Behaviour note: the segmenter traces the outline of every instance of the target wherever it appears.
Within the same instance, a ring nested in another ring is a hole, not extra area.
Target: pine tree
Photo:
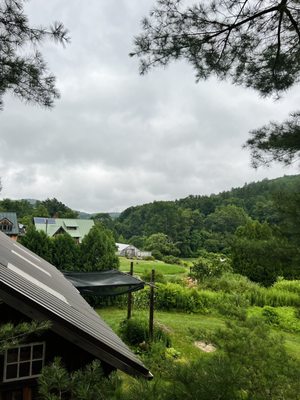
[[[28,102],[32,102],[47,107],[52,107],[54,99],[59,98],[59,94],[55,86],[55,77],[47,71],[47,66],[42,55],[37,49],[38,44],[47,39],[52,39],[57,42],[64,44],[69,41],[67,31],[61,23],[55,23],[49,27],[34,27],[30,26],[28,19],[24,12],[24,0],[0,0],[0,107],[3,107],[3,95],[7,92],[11,92],[23,100]],[[33,47],[33,52],[28,50]]]
[[[158,0],[149,17],[144,19],[142,25],[143,32],[135,38],[135,49],[130,55],[140,57],[140,70],[142,74],[156,66],[165,66],[174,60],[185,59],[194,67],[197,81],[214,75],[221,79],[229,79],[232,83],[256,89],[263,96],[273,95],[278,96],[300,81],[300,0],[261,0],[257,2],[250,1],[218,0],[201,1],[193,5],[188,5],[182,0]],[[299,112],[293,114],[289,120],[281,124],[275,124],[252,131],[250,140],[245,144],[252,150],[252,159],[255,166],[273,161],[277,161],[289,164],[296,158],[300,150],[299,129]]]

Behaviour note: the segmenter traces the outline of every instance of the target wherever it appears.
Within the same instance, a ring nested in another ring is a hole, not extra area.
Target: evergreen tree
[[[240,1],[231,0],[227,1],[219,0],[200,1],[199,4],[190,5],[182,0],[157,0],[157,4],[151,12],[150,17],[143,20],[143,32],[135,38],[135,49],[130,55],[140,57],[140,72],[144,73],[156,65],[165,66],[173,60],[186,59],[194,67],[197,80],[206,79],[213,74],[222,79],[229,79],[235,84],[253,88],[264,96],[281,94],[299,81],[300,77],[300,0],[262,0],[255,2],[246,0]],[[291,120],[281,124],[272,124],[252,132],[252,138],[246,143],[252,151],[253,163],[256,165],[274,160],[290,163],[300,150],[299,131],[299,111]]]
[[[41,400],[59,400],[63,399],[82,400],[107,400],[116,398],[116,395],[121,383],[118,377],[114,374],[108,378],[104,374],[99,361],[95,361],[81,370],[70,373],[63,366],[60,359],[56,358],[52,364],[43,368],[42,374],[39,378],[39,394]]]
[[[52,240],[52,262],[58,269],[63,270],[67,270],[72,271],[77,270],[79,262],[79,256],[80,252],[79,245],[75,243],[74,239],[67,233],[61,234],[55,236]]]
[[[20,243],[38,255],[42,258],[51,263],[52,261],[52,240],[48,237],[46,233],[42,231],[37,231],[33,225],[27,229],[26,235],[20,237]]]
[[[34,27],[30,26],[28,19],[24,12],[24,0],[0,0],[0,68],[1,72],[0,79],[0,108],[3,104],[2,97],[8,90],[23,100],[39,104],[48,107],[52,106],[54,99],[58,98],[59,94],[55,86],[55,77],[48,73],[46,64],[41,54],[37,49],[37,45],[46,39],[52,39],[63,44],[68,41],[67,31],[61,23],[55,23],[48,28],[42,26]]]
[[[274,283],[278,276],[291,277],[293,266],[293,248],[289,245],[287,241],[275,235],[270,226],[266,223],[261,224],[257,221],[251,221],[244,226],[238,228],[233,241],[231,250],[232,262],[232,266],[235,272],[239,273],[246,276],[251,280],[267,286]]]
[[[40,202],[37,202],[36,207],[42,207],[47,210],[50,217],[59,218],[68,218],[72,219],[74,218],[78,218],[78,212],[74,211],[61,202],[56,199],[57,198],[49,199],[49,198],[45,200]]]
[[[96,271],[113,269],[117,269],[119,266],[119,260],[116,254],[116,248],[114,239],[112,233],[101,225],[97,224],[92,228],[88,234],[84,237],[80,246],[80,258],[81,262],[80,266],[80,270],[91,271]]]

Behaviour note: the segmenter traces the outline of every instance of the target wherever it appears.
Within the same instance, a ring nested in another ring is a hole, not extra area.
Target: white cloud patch
[[[160,199],[175,199],[191,194],[207,194],[224,190],[255,180],[298,172],[297,166],[286,169],[279,165],[256,171],[251,168],[249,151],[241,148],[249,136],[249,131],[273,120],[283,120],[299,103],[299,87],[292,90],[280,100],[262,99],[255,92],[212,79],[196,84],[191,67],[182,62],[170,65],[167,69],[157,69],[142,77],[138,75],[138,62],[129,58],[134,35],[138,33],[141,19],[151,7],[153,1],[142,2],[135,0],[91,0],[85,8],[80,0],[49,0],[41,6],[39,0],[32,0],[26,4],[30,18],[36,25],[61,20],[69,28],[72,41],[65,49],[52,43],[44,43],[42,50],[57,81],[62,96],[52,111],[24,104],[9,96],[5,96],[5,109],[1,112],[0,159],[0,173],[3,185],[2,197],[43,199],[54,196],[72,208],[88,211],[119,211],[129,206]]]

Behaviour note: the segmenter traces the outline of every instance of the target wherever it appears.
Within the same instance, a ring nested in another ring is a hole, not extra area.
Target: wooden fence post
[[[128,304],[127,315],[127,319],[130,319],[131,318],[132,310],[132,294],[130,291],[128,294]],[[131,261],[130,266],[130,272],[129,272],[132,277],[133,273],[133,261]]]
[[[155,275],[155,270],[153,269],[151,274],[150,297],[150,301],[149,320],[149,340],[152,341],[153,339],[154,318],[154,293]]]

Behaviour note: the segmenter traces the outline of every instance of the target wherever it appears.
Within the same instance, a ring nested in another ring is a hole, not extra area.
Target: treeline
[[[33,217],[40,217],[73,218],[77,218],[79,213],[73,210],[55,198],[51,199],[47,199],[43,201],[31,201],[23,199],[21,200],[12,200],[7,198],[0,201],[0,212],[16,212],[18,219],[18,221],[26,225],[31,225]]]
[[[50,238],[45,232],[36,230],[34,226],[29,227],[25,235],[19,238],[20,243],[47,261],[53,264],[60,270],[81,271],[96,271],[112,269],[118,269],[119,265],[119,260],[116,254],[116,249],[113,236],[110,231],[100,224],[96,224],[83,239],[81,244],[77,244],[69,234],[60,234]]]
[[[159,201],[126,209],[116,220],[107,213],[94,214],[93,219],[111,232],[112,241],[130,243],[143,250],[151,250],[155,258],[160,259],[167,257],[199,257],[205,251],[211,253],[221,253],[231,257],[234,271],[247,276],[254,281],[269,285],[279,276],[290,278],[300,278],[300,213],[299,209],[300,195],[300,174],[276,179],[247,184],[240,188],[208,196],[188,196],[187,198],[174,201]],[[5,199],[0,202],[0,211],[16,211],[20,221],[30,228],[33,216],[46,217],[76,218],[79,214],[55,199],[49,199],[32,203],[26,200],[16,201]],[[60,267],[60,264],[52,259],[53,263]],[[43,256],[37,249],[32,250]]]
[[[147,238],[153,234],[164,233],[178,248],[181,256],[185,257],[196,256],[200,248],[213,252],[230,252],[232,236],[239,226],[243,226],[251,220],[267,223],[274,227],[283,223],[283,203],[288,204],[293,200],[285,198],[289,193],[292,195],[300,192],[300,176],[296,175],[270,180],[266,179],[260,182],[247,184],[241,188],[237,188],[216,195],[204,196],[189,196],[184,199],[165,202],[159,201],[126,209],[114,223],[114,228],[118,235],[123,236],[125,240],[141,247],[145,246]]]

